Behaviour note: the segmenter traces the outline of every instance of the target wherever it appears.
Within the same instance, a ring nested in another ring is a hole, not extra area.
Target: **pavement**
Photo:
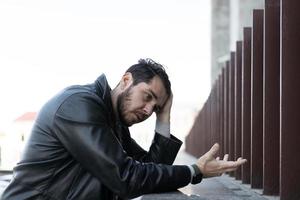
[[[253,190],[247,188],[243,186],[232,178],[227,175],[223,175],[222,177],[205,179],[198,185],[189,185],[183,188],[181,188],[177,191],[166,193],[145,195],[139,198],[134,199],[136,200],[194,200],[241,200],[239,199],[248,200],[267,200],[271,198],[267,198]]]
[[[219,177],[203,179],[202,182],[196,185],[189,184],[187,187],[181,188],[176,191],[172,192],[157,194],[151,194],[136,198],[133,200],[279,200],[279,197],[275,196],[268,196],[262,195],[262,190],[257,190],[251,189],[251,185],[242,184],[242,182],[234,179],[235,178],[225,174]],[[196,158],[185,152],[181,151],[178,155],[174,163],[175,164],[192,164],[196,162]]]
[[[230,176],[226,174],[219,177],[203,179],[202,183],[195,185],[189,184],[188,186],[181,188],[176,191],[166,193],[154,194],[145,195],[132,200],[241,200],[279,200],[279,197],[275,196],[268,196],[262,195],[262,190],[255,190],[251,189],[250,185],[246,185],[241,183],[241,181],[235,180],[236,179]],[[196,162],[196,158],[190,155],[183,151],[180,151],[176,159],[174,164],[180,165],[181,164],[192,164]],[[0,196],[7,185],[12,175],[10,174],[0,174]]]

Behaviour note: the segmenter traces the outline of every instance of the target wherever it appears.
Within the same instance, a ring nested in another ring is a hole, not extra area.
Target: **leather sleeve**
[[[108,125],[105,121],[105,109],[96,97],[83,93],[78,93],[65,100],[57,111],[54,118],[53,123],[55,133],[58,139],[74,159],[81,164],[83,168],[99,179],[103,184],[116,194],[123,198],[132,198],[146,193],[170,191],[186,185],[190,182],[190,169],[186,166],[174,166],[159,164],[138,162],[131,157],[126,153]],[[168,143],[168,141],[162,140],[158,141],[162,143]]]
[[[154,138],[148,152],[143,149],[134,141],[136,140],[131,139],[130,148],[129,146],[130,150],[127,154],[131,154],[134,159],[144,162],[151,162],[172,165],[180,148],[182,144],[182,142],[174,136],[172,134],[170,138],[167,138],[157,133],[155,133]]]

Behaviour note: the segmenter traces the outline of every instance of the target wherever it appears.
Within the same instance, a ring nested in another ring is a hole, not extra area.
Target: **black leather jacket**
[[[171,166],[182,143],[173,136],[166,138],[156,133],[148,153],[144,151],[130,136],[129,130],[116,119],[113,113],[109,86],[103,74],[93,84],[82,86],[71,86],[60,93],[47,102],[40,111],[35,123],[30,137],[21,160],[14,169],[14,176],[11,182],[2,195],[2,200],[74,200],[106,200],[122,198],[131,198],[148,193],[168,191],[187,185],[190,181],[191,174],[188,166]]]

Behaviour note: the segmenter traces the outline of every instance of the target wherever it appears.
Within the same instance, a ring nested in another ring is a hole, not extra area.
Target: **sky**
[[[209,94],[210,86],[210,0],[108,0],[90,0],[84,1],[72,0],[53,0],[49,1],[39,0],[0,0],[0,130],[26,111],[38,111],[45,102],[63,88],[70,85],[92,83],[100,74],[105,73],[112,88],[116,86],[126,69],[137,62],[141,58],[151,58],[165,66],[170,78],[174,95],[173,109],[187,107],[199,110]]]

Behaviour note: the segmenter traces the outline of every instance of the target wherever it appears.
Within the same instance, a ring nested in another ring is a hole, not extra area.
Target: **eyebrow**
[[[151,94],[153,95],[156,100],[157,100],[157,95],[150,89],[148,89]]]

